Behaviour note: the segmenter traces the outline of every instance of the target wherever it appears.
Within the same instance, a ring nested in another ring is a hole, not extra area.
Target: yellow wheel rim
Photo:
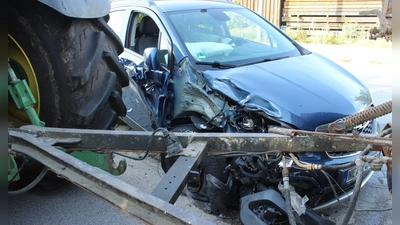
[[[8,33],[8,52],[9,62],[14,71],[19,79],[25,79],[27,82],[37,102],[34,107],[37,114],[39,115],[40,109],[40,97],[39,88],[35,73],[29,59],[21,47],[15,39]],[[30,121],[27,115],[23,109],[18,109],[12,99],[9,99],[8,104],[8,111],[9,115],[21,121],[29,123]]]

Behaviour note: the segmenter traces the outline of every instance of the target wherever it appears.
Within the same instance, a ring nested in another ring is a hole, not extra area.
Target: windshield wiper
[[[283,57],[271,58],[265,58],[261,60],[252,62],[239,65],[240,66],[245,66],[255,64],[266,62],[274,61],[286,58],[289,58],[289,56],[281,56]]]
[[[214,68],[222,68],[220,69],[227,68],[233,68],[237,67],[237,65],[229,64],[222,63],[218,61],[210,62],[208,62],[196,61],[195,64],[200,65],[209,65]]]

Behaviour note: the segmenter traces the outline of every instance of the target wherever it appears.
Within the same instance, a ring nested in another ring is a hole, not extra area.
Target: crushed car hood
[[[249,111],[262,111],[279,120],[304,130],[314,130],[318,126],[357,112],[372,103],[371,96],[367,88],[350,73],[335,63],[316,53],[295,57],[229,69],[204,71],[204,77],[208,86],[224,94]]]

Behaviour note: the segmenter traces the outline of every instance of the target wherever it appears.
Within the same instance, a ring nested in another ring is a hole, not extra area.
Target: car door
[[[109,23],[110,25],[118,35],[123,43],[125,50],[120,57],[127,58],[138,65],[142,65],[143,61],[143,52],[145,48],[154,47],[158,49],[159,59],[162,69],[167,71],[171,70],[172,49],[171,40],[167,32],[159,18],[154,12],[146,8],[134,7],[121,7],[111,10]]]
[[[138,66],[139,70],[144,68],[144,50],[150,48],[157,48],[157,53],[158,65],[142,70],[142,74],[131,74],[132,79],[143,87],[144,94],[156,118],[157,127],[166,125],[165,118],[168,114],[166,105],[170,102],[168,96],[172,96],[169,93],[169,81],[172,68],[172,49],[171,40],[159,17],[152,11],[147,8],[130,8],[124,11],[124,9],[112,11],[110,17],[116,20],[112,23],[115,24],[118,34],[123,42],[125,51],[119,56],[134,62]],[[118,20],[124,26],[119,26]]]

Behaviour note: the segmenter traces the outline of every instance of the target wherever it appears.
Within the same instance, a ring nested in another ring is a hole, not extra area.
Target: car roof
[[[228,0],[122,0],[116,1],[111,4],[120,7],[124,5],[128,5],[132,6],[137,5],[149,7],[156,6],[163,12],[168,12],[184,10],[200,9],[221,8],[243,8],[243,6],[233,3]]]

